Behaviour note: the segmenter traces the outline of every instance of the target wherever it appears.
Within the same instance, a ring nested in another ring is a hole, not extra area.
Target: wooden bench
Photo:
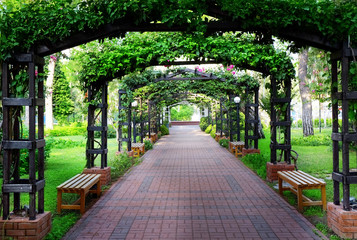
[[[100,174],[78,174],[73,177],[57,187],[57,203],[58,201],[57,210],[60,214],[62,209],[74,209],[79,210],[82,215],[85,211],[85,198],[88,193],[96,193],[97,197],[99,197],[101,193]],[[62,204],[62,193],[75,193],[80,195],[80,198],[76,202],[71,205],[66,205]],[[96,185],[96,189],[90,189],[95,185]]]
[[[220,132],[216,132],[215,135],[215,139],[218,143],[221,138],[221,133]],[[222,137],[226,136],[225,135],[222,131]]]
[[[132,143],[132,150],[134,153],[134,155],[132,156],[136,157],[140,157],[140,154],[144,154],[145,152],[145,144],[143,143]]]
[[[152,143],[155,143],[157,140],[157,134],[153,132],[154,133],[150,133],[150,139]],[[149,136],[149,134],[146,135]]]
[[[326,208],[326,183],[310,175],[299,170],[300,171],[278,171],[279,192],[282,196],[284,191],[289,190],[297,195],[298,205],[298,211],[302,212],[304,206],[311,206],[322,205],[324,211]],[[305,196],[303,195],[302,191],[308,189],[320,189],[321,193],[321,201],[313,201]],[[283,187],[283,181],[289,183],[292,187]]]
[[[242,156],[243,146],[244,148],[244,143],[243,141],[239,141],[237,142],[230,142],[229,145],[229,149],[236,157],[241,156]]]

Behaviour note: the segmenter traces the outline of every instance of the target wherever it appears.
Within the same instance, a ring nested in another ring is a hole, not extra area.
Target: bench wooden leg
[[[278,177],[279,194],[282,195],[283,195],[283,188],[282,184],[283,180],[282,179]]]
[[[101,184],[100,179],[96,185],[97,191],[96,193],[98,199],[99,198],[101,194]]]
[[[303,212],[303,201],[302,188],[299,188],[298,186],[297,190],[297,194],[298,206],[298,210],[301,212]]]
[[[325,211],[327,210],[326,193],[326,188],[324,184],[322,187],[321,185],[321,198],[323,210]]]
[[[85,200],[86,196],[84,191],[81,191],[80,196],[80,213],[83,214],[84,214],[85,210]]]
[[[62,203],[62,192],[63,191],[59,190],[57,192],[57,212],[60,213],[61,213]]]

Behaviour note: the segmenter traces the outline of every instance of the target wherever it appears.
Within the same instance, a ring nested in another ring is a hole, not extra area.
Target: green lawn
[[[323,179],[326,183],[326,188],[327,202],[333,202],[333,182],[331,179],[332,168],[333,164],[332,157],[332,144],[328,146],[305,146],[293,144],[291,148],[299,154],[297,165],[298,169],[310,174],[318,178]],[[332,234],[331,230],[328,229],[325,223],[326,219],[326,212],[322,212],[321,207],[306,207],[304,213],[304,215],[310,218],[313,216],[313,222],[324,234],[329,234],[331,239],[338,239],[338,236]],[[259,147],[263,154],[270,154],[270,149],[269,145],[270,141],[270,135],[269,130],[265,130],[266,138],[259,141]],[[306,196],[312,199],[321,199],[320,190],[309,190],[303,192]],[[284,194],[290,204],[297,206],[296,197],[295,195],[287,191]],[[357,168],[356,152],[352,151],[350,153],[350,168]],[[322,133],[319,133],[318,129],[315,129],[315,136],[319,136],[324,135],[331,136],[331,128],[327,129],[322,129]],[[302,129],[292,129],[292,138],[301,138],[303,135]],[[357,185],[351,185],[351,196],[357,196]],[[340,151],[340,167],[342,170],[342,157]],[[342,186],[341,184],[340,195],[342,200]],[[271,184],[272,187],[275,184]]]
[[[62,214],[57,214],[56,210],[57,204],[57,194],[56,187],[65,181],[77,174],[82,172],[86,164],[85,157],[85,145],[83,146],[68,148],[52,148],[51,151],[50,156],[46,163],[45,178],[46,182],[45,193],[45,211],[50,211],[52,214],[52,228],[51,232],[46,239],[61,239],[64,235],[74,224],[80,217],[79,211],[67,210],[62,210]],[[113,159],[118,147],[115,137],[111,139],[108,139],[108,164],[111,159]],[[85,142],[86,140],[84,136],[64,136],[62,137],[53,137],[53,139],[61,139],[70,140],[76,142]],[[77,194],[64,194],[63,198],[65,202],[72,202],[77,198]],[[28,205],[28,195],[22,193],[21,202],[24,205]],[[100,156],[96,160],[96,165],[100,167]]]
[[[45,174],[46,183],[45,194],[45,211],[52,211],[53,217],[52,228],[51,232],[46,239],[61,239],[64,234],[73,226],[75,222],[79,219],[80,215],[78,211],[68,210],[63,210],[62,214],[56,214],[57,198],[57,194],[56,187],[68,179],[77,174],[82,172],[85,166],[85,147],[76,147],[74,148],[58,149],[54,148],[51,152],[50,157],[47,163]],[[115,138],[111,139],[108,139],[108,160],[113,159],[118,147]],[[57,137],[63,139],[69,139],[73,141],[85,141],[85,137],[81,136],[73,136],[69,137]],[[63,198],[66,201],[73,201],[77,194],[64,194]],[[100,167],[100,156],[96,160],[96,165]]]

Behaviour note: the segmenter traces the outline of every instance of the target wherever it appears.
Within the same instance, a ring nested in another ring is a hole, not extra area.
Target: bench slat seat
[[[279,192],[282,196],[284,191],[288,190],[297,195],[298,203],[298,208],[301,213],[304,206],[312,206],[321,205],[323,208],[323,210],[326,210],[326,184],[325,182],[314,177],[306,173],[299,170],[300,171],[278,171]],[[308,198],[302,194],[302,191],[308,189],[320,189],[321,193],[321,201],[314,201]],[[283,187],[283,181],[289,183],[292,187]]]
[[[234,154],[235,154],[236,157],[241,156],[242,156],[242,154],[243,148],[245,143],[242,141],[237,141],[235,142],[230,142],[229,145],[229,150]]]
[[[132,149],[134,153],[134,157],[140,157],[140,154],[144,154],[145,152],[145,144],[143,143],[132,143]]]
[[[57,199],[58,203],[57,208],[58,213],[60,213],[62,209],[72,209],[79,210],[82,215],[85,211],[85,198],[88,193],[96,193],[97,197],[99,197],[101,193],[100,174],[78,174],[66,181],[57,187]],[[80,198],[73,204],[67,205],[62,204],[62,193],[74,193],[79,194]],[[91,188],[95,186],[95,190]],[[81,204],[76,204],[79,202]]]

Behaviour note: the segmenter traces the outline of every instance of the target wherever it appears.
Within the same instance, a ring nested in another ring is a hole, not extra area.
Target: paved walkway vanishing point
[[[225,149],[221,147],[207,134],[201,132],[197,126],[177,126],[170,128],[171,135],[161,138],[154,146],[154,150],[149,151],[144,155],[142,163],[135,168],[112,187],[92,208],[88,210],[72,229],[68,232],[64,239],[187,239],[320,239],[314,232],[314,227],[300,214],[237,159]]]

